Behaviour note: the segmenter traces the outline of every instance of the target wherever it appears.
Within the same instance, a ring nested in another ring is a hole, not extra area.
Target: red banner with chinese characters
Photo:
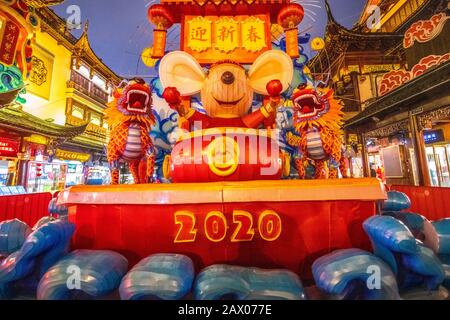
[[[184,20],[182,35],[183,33],[182,49],[195,57],[200,63],[207,64],[216,62],[222,60],[229,59],[241,63],[251,63],[262,53],[271,49],[270,17],[268,15],[240,16],[186,16]]]
[[[154,42],[152,54],[152,58],[156,58],[157,59],[163,57],[165,53],[165,48],[167,32],[166,30],[159,30],[155,29],[154,32],[153,36],[154,38]]]
[[[9,66],[13,64],[15,60],[17,45],[19,40],[20,32],[20,28],[15,23],[10,20],[0,20],[0,62],[4,64]]]
[[[17,153],[19,152],[19,141],[14,140],[6,138],[0,137],[0,156],[5,157],[17,157]]]

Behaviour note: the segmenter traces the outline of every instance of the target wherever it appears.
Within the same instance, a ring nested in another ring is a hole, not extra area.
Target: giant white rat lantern
[[[185,52],[179,51],[169,53],[161,61],[159,71],[161,82],[165,89],[164,97],[171,107],[178,111],[182,119],[183,127],[188,130],[193,130],[194,124],[201,123],[202,129],[216,127],[241,127],[256,128],[262,125],[266,127],[273,127],[275,120],[275,112],[280,100],[280,94],[289,88],[293,75],[293,66],[291,58],[284,52],[277,50],[270,50],[258,57],[248,71],[241,65],[230,60],[220,61],[214,64],[206,72],[192,56]],[[201,93],[201,99],[206,115],[182,104],[182,97],[188,97]],[[258,110],[249,114],[253,99],[254,92],[270,97],[269,102]]]

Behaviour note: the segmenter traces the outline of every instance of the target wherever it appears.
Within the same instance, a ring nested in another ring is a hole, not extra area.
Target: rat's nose
[[[228,85],[232,84],[235,80],[235,77],[233,73],[229,71],[227,71],[223,73],[221,79],[223,83]]]

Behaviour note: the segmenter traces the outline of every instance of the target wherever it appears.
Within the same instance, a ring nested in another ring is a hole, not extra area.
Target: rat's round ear
[[[293,66],[292,59],[284,52],[280,50],[268,50],[257,58],[251,67],[248,73],[250,84],[254,91],[263,95],[268,95],[266,87],[269,82],[273,80],[278,80],[282,83],[283,89],[282,93],[287,90],[293,78]]]
[[[159,75],[163,88],[174,87],[180,92],[182,96],[190,96],[200,92],[206,78],[206,76],[202,68],[195,58],[186,52],[178,51],[174,51],[164,56],[161,60],[159,68]]]

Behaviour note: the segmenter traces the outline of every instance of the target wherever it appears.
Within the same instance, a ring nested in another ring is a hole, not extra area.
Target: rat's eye
[[[221,79],[223,83],[229,85],[235,82],[235,77],[233,73],[229,71],[227,71],[223,73]]]

